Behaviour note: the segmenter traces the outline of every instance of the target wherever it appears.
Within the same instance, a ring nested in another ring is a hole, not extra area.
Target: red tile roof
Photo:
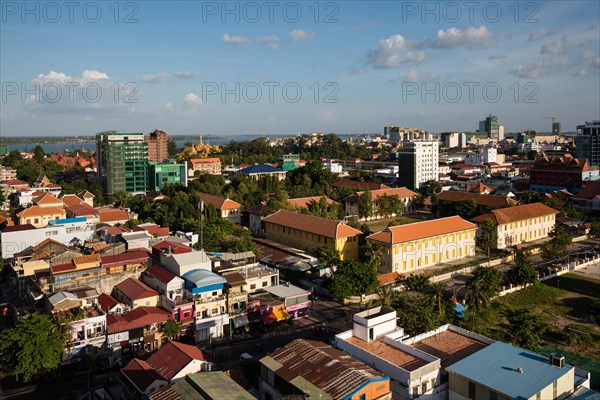
[[[5,180],[0,182],[0,184],[6,185],[9,186],[18,186],[29,185],[29,183],[18,179],[12,179],[8,180]]]
[[[398,282],[404,280],[404,276],[401,274],[397,272],[393,272],[389,273],[383,274],[378,275],[378,280],[381,285],[392,284],[390,283]]]
[[[145,392],[148,387],[156,380],[162,380],[159,374],[145,361],[135,358],[122,369],[122,373],[126,375],[129,380],[136,386],[138,390]]]
[[[350,187],[352,188],[366,190],[367,188],[371,190],[387,189],[391,188],[385,184],[381,184],[369,182],[364,182],[351,180],[343,179],[332,184],[332,187]]]
[[[127,211],[123,208],[104,207],[97,209],[98,214],[100,217],[100,222],[103,223],[117,222],[121,221],[125,221],[130,220]]]
[[[312,233],[326,237],[338,239],[336,238],[350,237],[362,234],[362,232],[338,221],[283,210],[279,211],[264,218],[262,221],[292,228],[302,231]]]
[[[148,325],[165,322],[171,318],[171,314],[168,312],[157,307],[140,306],[134,309],[125,315],[107,315],[108,334],[116,333],[144,327]]]
[[[449,217],[426,221],[419,222],[397,226],[389,227],[382,231],[370,235],[367,239],[388,244],[395,244],[437,236],[470,229],[476,229],[477,225],[465,220],[458,216]]]
[[[76,195],[74,194],[65,194],[61,199],[61,200],[64,204],[67,207],[71,207],[83,203],[83,200]]]
[[[492,210],[491,213],[480,215],[471,220],[475,222],[482,222],[486,219],[491,219],[496,225],[509,223],[523,220],[551,215],[559,213],[560,212],[541,203],[534,203],[500,209]]]
[[[164,379],[168,381],[172,379],[184,368],[191,362],[194,360],[206,361],[206,357],[201,349],[194,346],[172,341],[160,347],[162,348],[158,351],[147,360],[149,365],[153,367],[156,372]]]
[[[139,280],[134,278],[129,277],[115,286],[115,288],[125,295],[129,299],[134,301],[156,296],[158,296],[157,292]]]
[[[458,202],[470,199],[474,199],[479,206],[495,207],[499,208],[513,206],[519,203],[515,200],[507,197],[494,195],[453,191],[443,191],[438,196],[438,201]]]
[[[599,195],[600,195],[600,180],[596,181],[592,181],[586,182],[584,188],[572,198],[576,199],[592,199]]]
[[[49,193],[44,193],[44,194],[34,200],[34,203],[41,206],[46,205],[55,205],[58,207],[62,207],[63,205],[62,201],[57,198],[51,194]]]
[[[63,215],[63,218],[66,214],[64,209],[56,207],[43,207],[36,205],[28,208],[24,210],[16,215],[20,218],[26,217],[45,216]]]
[[[99,305],[102,310],[106,313],[108,313],[110,309],[119,304],[119,302],[111,296],[109,294],[103,293],[97,298],[97,300]]]
[[[148,232],[151,235],[157,237],[161,237],[168,236],[169,234],[169,228],[167,227],[162,227],[156,224],[151,224],[153,225],[136,226],[131,230],[134,231],[138,231],[136,232],[144,231]]]
[[[151,247],[153,250],[153,254],[166,252],[170,247],[173,254],[191,253],[194,250],[190,247],[181,243],[164,240]]]
[[[96,210],[92,207],[85,203],[80,203],[82,204],[77,204],[70,206],[69,206],[65,209],[70,213],[76,217],[81,216],[97,216],[98,214]]]
[[[135,250],[131,250],[120,254],[114,255],[101,256],[101,262],[103,267],[105,268],[122,265],[137,263],[147,263],[149,258],[149,251],[141,249],[137,249]]]
[[[210,204],[214,206],[217,210],[230,209],[241,209],[241,204],[222,196],[219,196],[198,192],[197,193],[200,197],[206,204]]]
[[[314,202],[318,204],[323,196],[315,196],[311,197],[308,197],[289,199],[288,202],[293,208],[308,208],[310,204]],[[337,202],[325,196],[326,201],[327,205],[331,205]]]
[[[163,268],[156,264],[154,264],[147,269],[145,273],[155,278],[161,282],[167,284],[173,280],[176,276],[167,270]]]

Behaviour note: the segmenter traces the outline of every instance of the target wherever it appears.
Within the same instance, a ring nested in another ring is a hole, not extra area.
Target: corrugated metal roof
[[[570,371],[573,367],[569,365],[559,368],[549,364],[546,356],[501,342],[496,342],[448,367],[447,370],[492,389],[511,398],[530,398]]]

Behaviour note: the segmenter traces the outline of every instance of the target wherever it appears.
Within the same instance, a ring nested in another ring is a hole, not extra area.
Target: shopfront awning
[[[286,309],[282,308],[275,310],[273,312],[278,321],[286,320],[290,318],[290,314],[288,313]]]
[[[262,320],[260,314],[257,312],[252,312],[254,313],[249,313],[247,316],[250,323],[260,323]]]
[[[249,320],[247,315],[242,315],[232,318],[232,321],[234,328],[239,328],[243,326],[245,326],[249,324]]]
[[[271,324],[277,322],[278,320],[274,313],[272,312],[270,313],[261,315],[261,318],[264,324]]]

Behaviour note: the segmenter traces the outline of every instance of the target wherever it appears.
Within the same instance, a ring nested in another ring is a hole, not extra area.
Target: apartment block
[[[416,210],[414,201],[417,195],[416,193],[404,187],[399,188],[394,188],[374,190],[370,191],[373,204],[373,215],[361,218],[361,220],[373,220],[385,217],[383,216],[379,210],[377,205],[377,201],[385,196],[391,197],[396,196],[402,203],[402,213],[411,213]],[[345,212],[346,216],[359,216],[359,197],[366,192],[360,191],[355,194],[347,197],[343,199]],[[388,216],[394,216],[397,214],[394,213]]]
[[[148,162],[162,162],[168,158],[168,134],[165,132],[159,130],[155,130],[148,135],[144,140],[147,145],[148,149]]]
[[[191,159],[189,162],[189,176],[193,176],[203,174],[221,175],[221,162],[219,158],[201,158],[199,159]]]
[[[410,189],[418,189],[422,183],[432,180],[438,180],[439,148],[439,142],[436,140],[415,140],[413,141],[405,142],[403,146],[398,153],[399,166],[398,185],[406,187]]]

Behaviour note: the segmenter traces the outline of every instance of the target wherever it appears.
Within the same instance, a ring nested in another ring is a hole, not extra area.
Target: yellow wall
[[[319,235],[290,228],[275,224],[270,222],[265,223],[266,238],[275,242],[283,244],[309,252],[314,252],[321,247],[326,246],[335,248],[340,254],[340,258],[343,260],[349,259],[358,260],[358,235],[351,237],[340,238],[336,240]]]
[[[379,270],[383,273],[394,272],[402,273],[427,267],[441,263],[449,262],[475,255],[475,237],[476,229],[469,229],[461,231],[442,235],[434,236],[428,238],[405,242],[392,245],[378,242],[382,247],[383,252],[382,259],[382,263]]]
[[[548,237],[548,234],[551,232],[555,225],[555,214],[542,217],[537,217],[500,225],[497,226],[498,242],[497,246],[501,249],[511,246],[534,241]]]

